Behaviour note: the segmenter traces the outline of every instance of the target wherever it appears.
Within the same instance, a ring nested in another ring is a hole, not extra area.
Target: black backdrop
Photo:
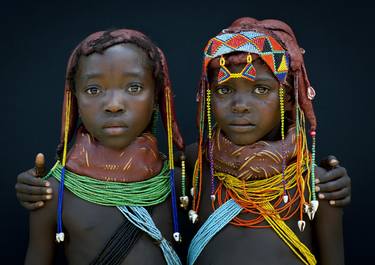
[[[54,157],[54,152],[59,136],[61,103],[67,59],[74,46],[90,33],[103,29],[124,27],[138,29],[152,38],[165,52],[169,63],[171,78],[175,89],[177,114],[187,143],[193,142],[196,138],[195,123],[195,92],[200,73],[202,50],[208,38],[230,24],[236,17],[251,16],[259,19],[276,18],[286,21],[294,29],[300,44],[306,50],[305,59],[310,79],[317,92],[315,107],[318,120],[318,158],[333,152],[348,170],[352,179],[352,204],[344,210],[346,264],[361,264],[374,258],[373,243],[373,217],[372,188],[375,184],[374,175],[369,166],[373,159],[374,141],[373,107],[374,103],[373,66],[374,61],[372,41],[375,41],[373,26],[374,9],[357,1],[351,1],[353,6],[346,6],[342,3],[319,3],[311,1],[206,1],[171,3],[159,1],[148,3],[144,1],[81,1],[47,2],[25,2],[1,3],[0,62],[1,89],[0,96],[1,123],[0,152],[1,180],[0,191],[1,211],[0,264],[22,264],[27,243],[27,212],[19,206],[14,193],[14,184],[17,173],[32,166],[36,152],[45,152],[50,166]]]

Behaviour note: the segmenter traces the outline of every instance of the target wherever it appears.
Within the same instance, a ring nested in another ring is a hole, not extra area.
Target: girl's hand
[[[348,205],[351,201],[351,180],[347,173],[346,169],[340,166],[338,160],[335,156],[331,155],[324,159],[320,162],[320,166],[328,171],[316,177],[316,190],[318,193],[318,198],[320,199],[329,200],[330,205],[338,207],[343,207]]]
[[[43,207],[46,200],[52,200],[52,189],[49,182],[41,179],[45,174],[45,160],[43,154],[39,153],[36,157],[35,162],[35,167],[26,171],[22,173],[17,176],[17,182],[15,186],[16,194],[18,200],[23,207],[29,210],[34,210]]]

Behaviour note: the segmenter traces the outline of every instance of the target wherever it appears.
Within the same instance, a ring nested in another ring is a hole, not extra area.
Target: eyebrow
[[[88,72],[90,73],[85,73],[81,76],[84,77],[86,79],[92,79],[103,76],[104,74],[105,73],[97,72]],[[141,71],[136,70],[134,71],[130,70],[132,71],[125,71],[121,74],[124,76],[139,77],[143,76],[143,72]]]
[[[140,77],[144,75],[144,71],[136,70],[133,70],[129,71],[123,71],[122,75],[123,74],[125,76],[127,76]]]
[[[92,73],[86,73],[81,76],[85,78],[87,79],[90,79],[102,76],[104,74],[100,73],[96,73],[94,72]]]

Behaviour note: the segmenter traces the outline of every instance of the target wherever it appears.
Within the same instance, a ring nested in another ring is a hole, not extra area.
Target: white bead
[[[311,201],[311,207],[312,215],[312,219],[313,219],[316,213],[319,206],[319,201],[315,200]]]
[[[62,232],[60,233],[56,233],[56,241],[59,243],[64,241],[64,233]]]
[[[179,232],[175,232],[173,235],[174,240],[177,242],[181,242],[182,240],[181,236]]]
[[[194,224],[197,220],[198,219],[198,215],[194,210],[190,210],[189,213],[189,217],[190,221]]]
[[[184,208],[186,208],[188,206],[189,202],[189,197],[187,196],[181,196],[180,199],[180,206]]]

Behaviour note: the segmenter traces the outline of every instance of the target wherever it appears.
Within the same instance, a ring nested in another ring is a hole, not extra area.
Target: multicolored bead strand
[[[185,161],[185,157],[183,154],[181,157],[181,168],[182,184],[181,182],[182,190],[182,195],[185,196],[186,194],[186,185],[185,187],[186,179],[186,172]]]
[[[312,144],[311,163],[311,189],[312,201],[316,201],[315,181],[315,168],[316,144],[316,131],[312,131],[311,130],[310,135],[312,138]]]
[[[316,213],[319,206],[319,202],[316,198],[315,181],[315,175],[316,147],[316,132],[317,131],[313,130],[309,132],[312,139],[311,162],[311,199],[310,203],[307,207],[307,213],[308,215],[310,220],[314,219],[314,217]]]
[[[281,86],[280,85],[279,92],[280,107],[281,121],[281,128],[282,148],[282,182],[284,191],[283,195],[283,199],[284,203],[287,203],[288,201],[288,196],[286,191],[285,172],[286,165],[285,156],[285,115],[284,96],[284,88]]]
[[[176,196],[174,170],[173,144],[173,138],[172,140],[173,135],[172,126],[172,111],[170,101],[171,103],[170,98],[171,96],[169,90],[167,90],[166,97],[166,102],[167,122],[167,126],[168,148],[168,153],[170,173],[170,181],[172,200],[172,208],[173,222],[173,226],[174,230],[173,237],[175,241],[180,242],[181,240],[181,236],[179,231],[178,218],[177,207]]]
[[[185,160],[186,158],[184,154],[183,153],[180,157],[181,161],[181,186],[182,192],[181,190],[182,195],[180,198],[180,206],[185,209],[186,209],[189,203],[189,198],[186,194],[186,171]]]
[[[299,136],[300,138],[299,132],[300,134],[300,126],[301,128],[300,119],[300,110],[299,101],[298,89],[295,89],[295,95],[294,93],[295,99],[295,108],[296,126],[296,134],[297,140]],[[295,79],[294,82],[298,82],[298,79]]]
[[[209,155],[210,170],[211,190],[211,200],[214,201],[215,199],[215,192],[214,173],[213,156],[212,137],[212,132],[211,113],[211,89],[207,89],[207,97],[206,102],[207,100],[207,107],[206,105],[207,111],[207,115],[208,133]]]
[[[62,209],[63,201],[64,189],[65,169],[67,153],[68,138],[70,122],[70,118],[71,100],[72,95],[70,91],[67,91],[67,99],[65,107],[65,116],[64,139],[63,153],[62,164],[61,177],[58,194],[57,218],[57,226],[56,241],[59,243],[64,241],[64,237],[65,237],[64,233],[62,229],[63,225],[62,224]]]

